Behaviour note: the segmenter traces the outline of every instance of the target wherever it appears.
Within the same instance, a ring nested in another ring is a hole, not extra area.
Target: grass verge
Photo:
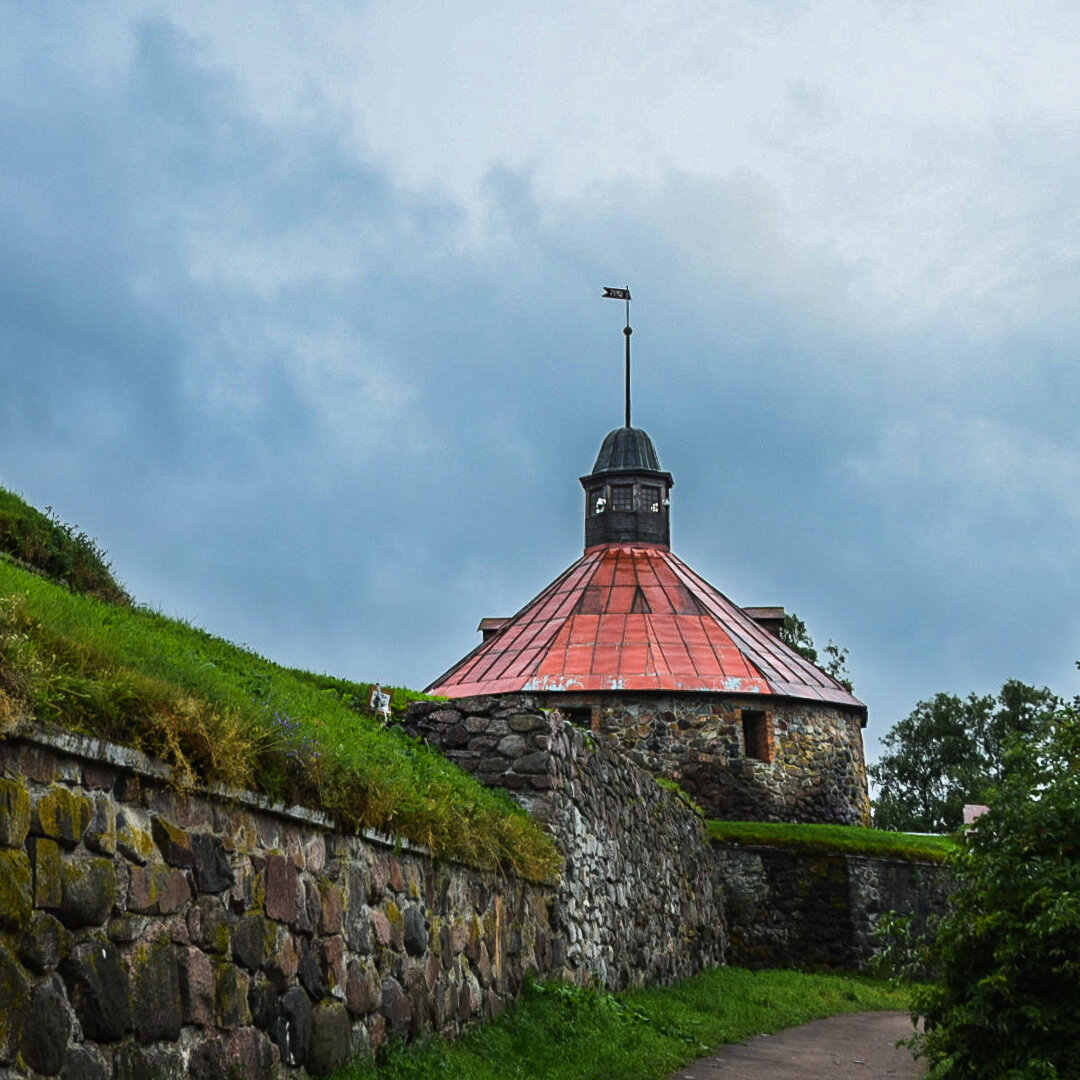
[[[21,716],[135,747],[170,763],[178,787],[213,780],[331,812],[345,828],[371,827],[423,844],[438,854],[481,865],[507,867],[535,880],[553,876],[559,856],[550,838],[504,793],[490,790],[400,729],[366,713],[366,686],[288,669],[185,623],[143,608],[118,606],[77,594],[0,559],[0,733],[11,732]],[[397,691],[396,705],[420,695]]]
[[[951,836],[924,836],[852,826],[758,822],[736,822],[708,820],[706,826],[711,839],[738,844],[764,844],[824,854],[836,853],[897,858],[918,861],[941,862],[956,849],[956,842]]]
[[[518,1002],[497,1019],[450,1043],[438,1038],[422,1045],[392,1048],[382,1065],[357,1061],[334,1074],[334,1080],[657,1080],[717,1047],[838,1013],[909,1008],[907,992],[887,983],[860,977],[806,974],[794,971],[752,971],[730,967],[713,969],[671,987],[628,991],[616,995],[545,982],[526,988]]]

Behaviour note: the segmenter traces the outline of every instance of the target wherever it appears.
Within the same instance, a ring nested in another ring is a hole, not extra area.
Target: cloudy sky
[[[630,0],[614,5],[552,0],[25,4],[8,0],[0,19],[0,482],[97,535],[135,596],[288,664],[421,687],[474,645],[480,616],[511,614],[581,553],[581,487],[605,431],[621,423],[621,305],[598,300],[601,284],[634,288],[635,416],[674,475],[673,548],[739,604],[786,604],[818,638],[846,645],[857,690],[870,707],[869,746],[920,699],[939,691],[992,690],[1010,676],[1076,693],[1080,639],[1080,62],[1080,7],[1076,3]]]

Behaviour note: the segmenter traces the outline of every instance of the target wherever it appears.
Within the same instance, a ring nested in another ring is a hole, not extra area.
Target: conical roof
[[[427,688],[429,693],[451,697],[526,692],[628,691],[709,692],[772,695],[838,704],[865,710],[865,706],[834,679],[771,634],[663,546],[610,544],[594,547],[476,649]]]

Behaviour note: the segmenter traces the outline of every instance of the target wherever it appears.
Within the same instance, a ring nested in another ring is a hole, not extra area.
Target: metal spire
[[[629,308],[631,298],[629,285],[624,288],[610,287],[603,287],[602,298],[611,298],[624,300],[626,305],[626,323],[623,333],[625,337],[625,428],[631,428],[631,368],[630,349],[632,330],[630,325]]]

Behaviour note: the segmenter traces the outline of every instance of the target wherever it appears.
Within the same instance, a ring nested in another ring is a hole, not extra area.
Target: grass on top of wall
[[[887,1009],[906,1010],[910,1004],[906,990],[869,978],[808,974],[792,971],[753,971],[728,967],[709,970],[673,986],[613,994],[556,983],[533,984],[497,1020],[479,1027],[452,1044],[439,1038],[419,1045],[392,1048],[380,1065],[358,1060],[334,1074],[334,1080],[659,1080],[724,1043],[732,1043],[839,1013]]]
[[[505,793],[489,790],[434,751],[366,712],[368,686],[282,667],[186,623],[143,608],[105,603],[38,577],[0,558],[0,735],[13,733],[24,720],[41,721],[138,748],[171,764],[178,787],[209,780],[255,790],[273,798],[324,809],[350,829],[370,827],[423,844],[436,853],[476,864],[510,868],[532,879],[551,878],[560,860],[551,839]],[[395,706],[421,695],[396,690]]]
[[[952,836],[935,836],[900,833],[855,826],[707,820],[706,824],[709,835],[713,840],[738,844],[762,844],[796,849],[813,853],[828,854],[836,853],[902,859],[916,861],[942,862],[957,846]]]

